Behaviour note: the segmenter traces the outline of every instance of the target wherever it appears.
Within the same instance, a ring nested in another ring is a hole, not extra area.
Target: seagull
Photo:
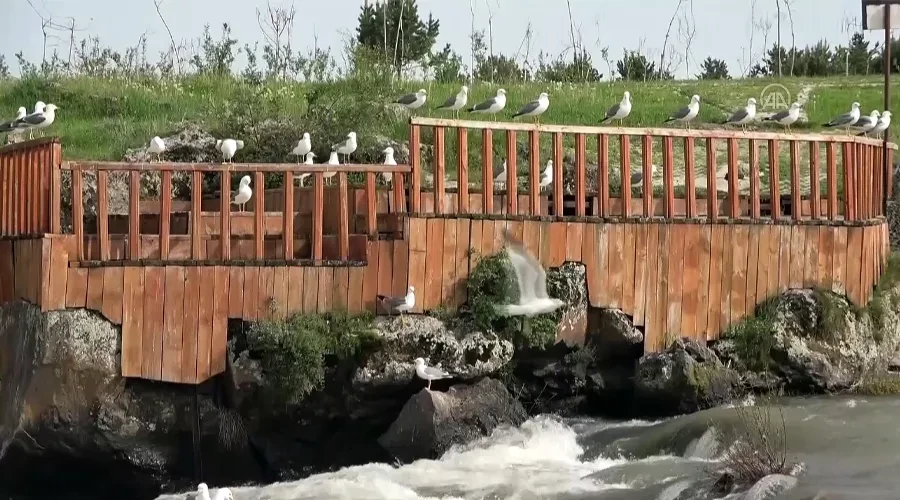
[[[500,168],[495,167],[493,172],[495,172],[494,183],[505,183],[507,174],[507,167],[506,160],[504,160]],[[499,169],[499,174],[498,172]]]
[[[506,102],[506,90],[501,88],[497,90],[495,97],[490,98],[468,109],[468,111],[472,113],[489,113],[493,115],[505,108]]]
[[[553,160],[548,160],[545,168],[542,172],[540,178],[539,186],[541,191],[552,183],[553,177]]]
[[[35,107],[35,112],[15,121],[17,129],[29,129],[29,139],[33,139],[34,130],[44,128],[51,125],[55,119],[55,110],[58,109],[56,105],[52,104],[44,106],[44,103],[39,101]],[[40,134],[43,136],[43,129]]]
[[[680,109],[671,115],[664,123],[678,122],[687,124],[688,128],[690,128],[689,122],[693,120],[699,113],[700,103],[700,97],[697,95],[693,95],[688,106]]]
[[[214,499],[215,500],[233,500],[233,495],[229,488],[219,488]]]
[[[427,93],[425,89],[421,89],[416,92],[404,95],[394,101],[395,104],[399,104],[410,110],[414,110],[424,105],[427,99]]]
[[[891,118],[891,111],[884,111],[876,124],[873,129],[869,132],[873,134],[877,134],[882,133],[890,126]]]
[[[224,165],[227,161],[233,163],[233,157],[237,150],[244,148],[244,142],[241,140],[229,139],[219,140],[216,141],[216,149],[222,153]]]
[[[458,119],[459,115],[459,110],[463,108],[467,104],[468,98],[468,86],[462,84],[460,91],[456,94],[450,97],[441,105],[435,109],[448,109],[455,112]]]
[[[763,121],[773,121],[783,126],[787,127],[788,131],[790,131],[790,126],[798,120],[800,115],[800,104],[796,102],[793,102],[788,110],[782,111],[763,119]]]
[[[403,323],[403,313],[411,311],[415,305],[415,295],[413,286],[409,286],[408,291],[405,296],[395,297],[389,297],[381,295],[377,296],[378,300],[382,303],[384,310],[390,314],[395,312],[399,314],[401,319],[401,323]]]
[[[851,128],[860,132],[861,132],[861,135],[866,135],[875,128],[880,118],[880,112],[874,109],[869,116],[861,116]]]
[[[35,104],[34,108],[33,113],[41,113],[45,111],[46,105],[43,101],[37,101]]]
[[[394,156],[394,149],[389,146],[383,150],[385,156],[384,165],[397,165]],[[386,184],[391,184],[393,175],[392,173],[386,172],[381,173],[382,178]]]
[[[307,154],[311,152],[311,143],[310,136],[308,132],[304,132],[302,139],[299,140],[297,144],[289,154],[297,157],[297,163],[299,164],[301,157],[306,157]]]
[[[314,164],[313,160],[316,156],[314,152],[310,151],[305,155],[305,159],[304,164],[307,165],[312,165]],[[302,187],[305,179],[311,175],[310,171],[305,173],[301,173],[298,178],[299,184]]]
[[[338,157],[338,153],[335,151],[331,151],[329,159],[326,163],[328,165],[341,165]],[[326,167],[326,171],[323,174],[323,179],[327,180],[332,178],[337,172],[329,172]]]
[[[519,300],[518,304],[495,305],[496,311],[505,316],[523,316],[529,318],[539,314],[552,312],[566,304],[562,300],[548,296],[546,286],[546,273],[537,260],[518,242],[513,240],[509,231],[505,231],[506,251],[514,270],[519,291]]]
[[[339,143],[332,145],[332,150],[344,155],[345,164],[347,161],[347,157],[354,152],[357,148],[357,138],[355,132],[352,131],[347,134],[347,139]],[[331,163],[331,160],[328,161]]]
[[[250,175],[245,175],[240,180],[238,189],[233,195],[233,204],[241,205],[241,212],[245,211],[245,204],[252,198],[252,190],[250,186],[251,180]]]
[[[606,124],[614,120],[618,120],[620,121],[627,117],[630,113],[632,108],[630,92],[626,90],[622,99],[618,104],[614,105],[608,109],[605,119],[599,123],[602,124]]]
[[[208,487],[206,483],[200,483],[197,488],[197,493],[195,497],[196,500],[210,500],[210,497]]]
[[[439,380],[453,377],[453,375],[443,370],[433,367],[426,366],[424,359],[420,357],[414,360],[415,365],[416,375],[420,378],[428,381],[427,389],[429,392],[432,380]]]
[[[537,122],[539,122],[539,116],[545,112],[548,108],[550,103],[549,100],[549,96],[547,92],[542,92],[537,99],[528,103],[519,110],[512,118],[516,118],[522,116],[535,117]]]
[[[747,100],[747,105],[737,110],[721,124],[732,124],[741,125],[742,129],[745,129],[746,124],[754,119],[756,112],[756,106],[757,102],[755,98],[752,97]]]
[[[0,123],[0,133],[6,133],[4,132],[15,133],[17,130],[16,123],[27,115],[27,111],[25,107],[19,107],[17,113],[16,117],[8,122],[4,123]]]
[[[166,146],[163,140],[159,136],[154,136],[151,140],[147,152],[150,154],[156,154],[157,161],[161,161],[161,153],[166,150]]]
[[[842,127],[847,128],[855,124],[859,120],[860,114],[860,109],[859,111],[860,104],[857,102],[852,102],[851,111],[843,114],[822,125],[822,126],[827,128],[834,127]]]

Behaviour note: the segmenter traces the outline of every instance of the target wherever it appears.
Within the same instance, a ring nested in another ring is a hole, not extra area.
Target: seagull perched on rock
[[[395,100],[394,103],[398,104],[410,110],[414,110],[419,108],[424,105],[427,99],[427,93],[425,89],[421,89],[416,92],[404,95]]]
[[[389,146],[383,150],[385,156],[384,165],[398,165],[394,157],[394,149]],[[393,174],[389,172],[384,172],[380,174],[382,178],[386,184],[390,184],[392,182]]]
[[[250,186],[251,180],[250,175],[245,175],[240,180],[238,189],[233,194],[233,199],[232,203],[240,206],[242,212],[245,211],[245,204],[252,198],[252,190]]]
[[[838,116],[821,126],[828,128],[837,127],[843,127],[849,130],[849,127],[853,126],[860,118],[860,109],[859,111],[860,104],[857,102],[853,102],[851,106],[851,111]]]
[[[414,363],[417,377],[428,381],[427,390],[430,391],[431,383],[433,380],[437,380],[451,378],[454,376],[450,373],[435,367],[428,367],[425,363],[424,359],[420,357],[415,359]]]
[[[800,115],[800,104],[796,102],[791,104],[790,109],[782,111],[762,119],[765,121],[772,121],[786,127],[790,132],[790,126],[798,120]]]
[[[154,136],[151,140],[147,152],[150,154],[155,154],[158,162],[161,161],[161,154],[166,150],[166,146],[164,141],[158,136]]]
[[[457,119],[459,116],[459,110],[463,108],[467,104],[468,98],[468,88],[466,85],[462,85],[460,91],[456,94],[450,97],[441,105],[435,109],[447,109],[455,112]]]
[[[244,141],[228,138],[230,139],[218,140],[216,142],[216,149],[222,153],[223,159],[223,165],[227,162],[233,163],[233,157],[237,151],[244,147]]]
[[[19,107],[15,118],[9,121],[4,123],[0,123],[0,133],[5,133],[7,132],[14,133],[17,129],[16,125],[18,121],[25,117],[27,115],[27,111],[25,107]]]
[[[880,112],[877,110],[873,110],[869,116],[861,116],[851,128],[856,131],[860,132],[862,135],[866,135],[876,127],[880,117]]]
[[[549,109],[549,96],[547,92],[542,92],[537,99],[528,103],[519,110],[518,112],[514,114],[512,118],[516,118],[520,116],[533,117],[539,122],[539,116]]]
[[[532,317],[536,315],[552,312],[566,304],[562,300],[549,297],[547,292],[546,273],[538,261],[524,247],[520,242],[513,240],[509,231],[504,231],[504,237],[506,244],[506,252],[514,271],[519,292],[519,300],[517,304],[495,305],[496,311],[505,316],[517,316]]]
[[[618,120],[620,121],[626,118],[630,113],[632,108],[630,92],[626,90],[620,103],[614,105],[607,110],[605,118],[599,124],[606,124],[614,120]]]
[[[377,295],[378,300],[382,303],[384,310],[389,314],[397,313],[400,315],[401,323],[403,322],[403,313],[411,311],[415,305],[415,290],[413,286],[409,286],[408,291],[404,296],[396,297],[389,297],[381,295]]]
[[[332,145],[332,150],[340,154],[343,154],[345,163],[347,163],[347,157],[357,149],[357,137],[355,132],[351,131],[347,135],[345,140],[339,143]],[[328,163],[331,163],[330,159]]]
[[[546,165],[540,176],[539,186],[540,190],[542,190],[551,184],[553,179],[553,160],[548,160]]]
[[[721,124],[730,125],[728,124],[737,125],[741,125],[742,129],[746,129],[746,124],[750,122],[755,118],[756,112],[756,106],[757,102],[755,98],[752,97],[747,100],[747,105],[737,110]]]
[[[868,132],[875,134],[883,133],[890,125],[891,119],[891,111],[884,111],[876,124],[873,129]],[[862,135],[861,133],[857,135]]]
[[[501,88],[497,90],[496,95],[468,109],[468,111],[472,113],[487,113],[493,115],[504,109],[506,102],[506,90]]]
[[[687,124],[687,127],[690,128],[690,122],[699,115],[700,105],[700,97],[697,95],[693,95],[688,106],[680,109],[671,115],[665,122],[666,123],[677,122]]]
[[[299,140],[297,144],[289,154],[297,157],[297,163],[299,164],[301,157],[305,157],[311,150],[311,143],[310,136],[308,132],[304,132],[301,139]]]
[[[43,102],[39,101],[35,107],[35,112],[28,115],[16,121],[16,129],[29,129],[29,139],[34,139],[34,129],[41,129],[41,135],[43,138],[43,129],[51,125],[55,120],[55,112],[58,108],[55,104],[50,104],[45,106]]]

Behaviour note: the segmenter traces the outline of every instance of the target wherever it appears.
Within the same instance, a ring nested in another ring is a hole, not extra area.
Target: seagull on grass
[[[237,151],[244,147],[244,141],[229,138],[222,140],[216,140],[216,149],[222,153],[223,159],[223,165],[227,162],[233,163],[233,157]]]
[[[528,103],[524,106],[516,113],[514,114],[512,118],[516,118],[520,116],[533,117],[539,122],[539,116],[549,109],[549,96],[547,92],[542,92],[537,99]]]
[[[853,126],[860,118],[860,104],[857,102],[853,102],[851,106],[851,111],[838,116],[821,126],[828,128],[837,127],[842,127],[848,130],[848,136],[849,134],[849,127]]]
[[[388,314],[399,313],[402,324],[404,322],[403,313],[408,313],[415,307],[415,290],[413,286],[409,286],[408,291],[404,296],[396,297],[389,297],[381,295],[376,296],[382,304],[384,309]]]
[[[741,125],[742,129],[746,130],[746,124],[750,122],[755,118],[756,112],[756,106],[757,102],[755,98],[752,97],[747,100],[747,105],[737,110],[721,124],[728,125]]]
[[[524,247],[520,242],[513,240],[509,231],[504,231],[504,237],[506,244],[506,252],[514,271],[519,292],[519,302],[515,304],[495,305],[496,311],[505,316],[522,316],[528,318],[541,314],[552,312],[566,304],[562,300],[549,297],[547,292],[546,273],[538,261]]]
[[[154,136],[151,140],[147,151],[149,155],[150,154],[155,154],[157,162],[161,161],[161,154],[166,150],[166,146],[164,141],[158,136]]]
[[[699,95],[693,95],[688,106],[680,109],[671,115],[665,122],[666,123],[678,122],[686,124],[689,129],[690,127],[690,122],[699,115],[700,105],[700,99]]]
[[[877,110],[873,110],[869,116],[861,116],[851,128],[861,133],[856,135],[866,135],[874,129],[878,122],[880,117],[880,112]]]
[[[419,108],[424,105],[427,99],[427,93],[425,89],[421,89],[416,92],[404,95],[395,100],[394,103],[398,104],[410,110],[414,110]]]
[[[777,113],[763,119],[763,121],[772,121],[786,127],[789,132],[790,130],[790,126],[798,120],[800,115],[800,104],[796,102],[791,104],[789,109]]]
[[[605,118],[599,124],[604,125],[614,120],[624,120],[630,113],[632,108],[630,92],[626,90],[622,99],[618,104],[614,105],[607,110]]]
[[[301,157],[305,157],[311,150],[311,143],[310,136],[308,132],[304,132],[302,137],[296,145],[289,154],[297,157],[297,163],[299,164]]]
[[[355,132],[351,131],[347,135],[345,140],[332,145],[332,150],[340,154],[343,154],[345,163],[347,163],[349,155],[356,151],[357,147],[357,137]],[[330,159],[328,163],[331,163]]]
[[[385,156],[384,165],[398,165],[394,157],[394,149],[389,146],[383,150]],[[388,172],[382,172],[381,175],[382,178],[386,184],[390,184],[392,182],[393,174]]]
[[[466,85],[462,85],[460,90],[456,95],[451,96],[441,105],[435,109],[447,109],[455,112],[457,118],[459,118],[459,110],[463,108],[467,104],[468,98],[468,88]]]
[[[869,132],[873,134],[878,134],[882,133],[890,126],[891,118],[891,111],[884,111],[876,124],[873,129]]]
[[[496,95],[468,109],[468,111],[472,113],[487,113],[493,116],[505,108],[506,102],[506,90],[501,88],[497,90]]]
[[[422,379],[427,380],[428,383],[427,390],[430,391],[431,383],[433,380],[437,380],[451,378],[454,376],[450,373],[435,367],[430,367],[426,365],[424,359],[420,357],[415,359],[414,363],[417,376]]]
[[[245,204],[252,198],[252,190],[250,186],[251,180],[250,175],[245,175],[240,180],[238,189],[233,194],[233,199],[232,203],[240,206],[242,212],[245,211]]]

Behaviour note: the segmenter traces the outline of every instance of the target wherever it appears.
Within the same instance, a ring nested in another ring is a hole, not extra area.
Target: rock
[[[640,357],[643,351],[642,345],[644,338],[643,333],[634,326],[632,319],[619,309],[599,308],[591,308],[588,314],[588,329],[586,337],[586,345],[595,347],[602,360],[607,361],[627,359],[632,360]]]
[[[422,390],[407,402],[400,414],[385,434],[379,438],[379,443],[394,457],[404,462],[425,458],[437,458],[453,445],[463,444],[488,434],[496,428],[503,425],[519,426],[528,417],[522,405],[511,396],[500,381],[489,379],[483,379],[473,386],[454,386],[446,393]]]
[[[885,215],[888,224],[890,245],[891,245],[892,250],[900,249],[900,202],[892,200],[887,202],[887,209]]]
[[[665,351],[645,355],[639,362],[635,377],[635,392],[636,404],[641,408],[640,413],[650,415],[669,415],[681,413],[689,413],[721,404],[739,396],[742,391],[740,379],[735,371],[723,365],[712,349],[691,340],[677,339]]]
[[[779,474],[769,474],[758,481],[740,498],[743,500],[769,500],[774,498],[783,492],[796,486],[798,482],[797,478],[791,476]]]

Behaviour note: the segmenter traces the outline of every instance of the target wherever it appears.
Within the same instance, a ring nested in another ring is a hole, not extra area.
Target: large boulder
[[[424,458],[437,458],[452,446],[466,443],[489,433],[501,425],[518,426],[528,418],[521,404],[512,397],[501,382],[486,378],[471,386],[454,386],[446,393],[423,389],[407,402],[400,414],[385,434],[379,438],[379,443],[393,456],[405,463]]]

